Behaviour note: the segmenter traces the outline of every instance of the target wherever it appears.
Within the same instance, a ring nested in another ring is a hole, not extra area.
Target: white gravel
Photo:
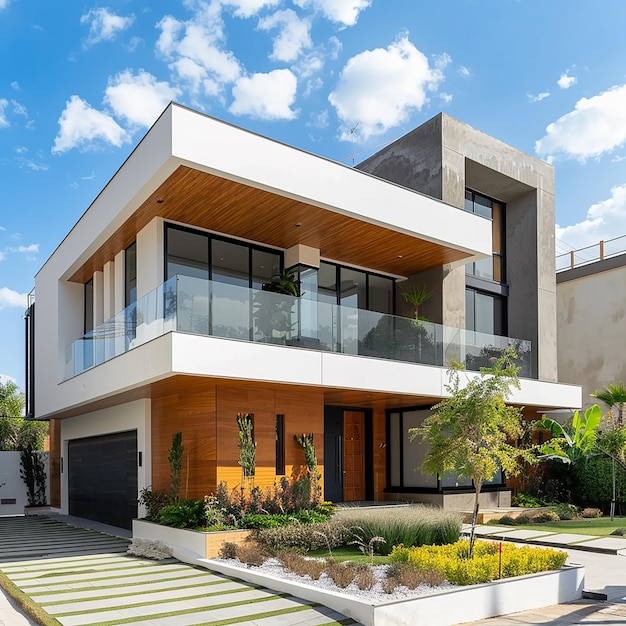
[[[377,565],[371,566],[376,579],[375,585],[369,590],[361,590],[353,582],[345,588],[338,587],[324,572],[318,580],[314,580],[309,576],[300,576],[284,570],[279,561],[271,557],[260,566],[249,566],[236,559],[213,559],[233,566],[256,571],[287,580],[306,584],[327,590],[378,603],[391,600],[397,600],[434,594],[459,588],[457,585],[452,585],[446,581],[438,586],[431,586],[423,584],[412,590],[404,586],[397,586],[394,592],[390,594],[385,592],[382,586],[388,565]]]

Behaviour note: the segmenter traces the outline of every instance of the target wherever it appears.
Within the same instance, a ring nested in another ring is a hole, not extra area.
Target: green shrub
[[[453,544],[441,546],[425,546],[414,548],[408,548],[396,545],[391,554],[392,561],[408,562],[420,571],[425,572],[435,570],[452,584],[465,585],[484,583],[499,578],[500,547],[499,543],[478,541],[475,545],[473,558],[469,559],[469,541],[460,541]],[[502,577],[506,578],[544,571],[561,569],[567,558],[566,552],[527,546],[519,547],[507,543],[502,545]]]
[[[554,512],[558,515],[560,520],[570,520],[574,519],[578,516],[579,512],[578,507],[572,504],[562,503],[554,507]]]
[[[273,553],[286,549],[295,549],[305,552],[321,549],[330,549],[345,545],[351,540],[352,534],[348,528],[342,524],[333,520],[329,522],[313,524],[292,524],[284,526],[259,530],[254,533],[255,540]]]
[[[171,502],[171,498],[166,492],[161,490],[153,491],[148,488],[143,488],[140,492],[140,496],[138,500],[139,504],[145,507],[148,520],[158,520],[159,518],[160,511]]]
[[[620,536],[626,536],[626,528],[622,527],[618,528],[617,528],[610,533],[611,535]]]
[[[515,524],[518,525],[522,525],[530,523],[530,519],[531,519],[529,515],[525,513],[522,513],[515,518]]]
[[[200,528],[204,526],[205,522],[205,515],[204,502],[201,500],[182,500],[177,503],[168,505],[162,508],[159,514],[158,520],[160,524],[177,528]]]
[[[541,497],[522,492],[512,497],[512,506],[518,507],[529,508],[539,508],[551,504]]]
[[[334,519],[353,530],[353,540],[368,545],[377,536],[385,540],[377,543],[377,552],[384,555],[389,554],[393,546],[401,543],[410,546],[453,543],[459,539],[462,525],[462,518],[460,514],[426,506],[411,506],[404,508],[363,510],[356,508],[345,508],[337,512]]]
[[[602,455],[582,459],[573,464],[571,468],[567,467],[571,480],[572,501],[582,506],[607,507],[612,498],[612,460]],[[616,464],[615,468],[617,503],[626,503],[626,471]]]
[[[498,523],[504,525],[508,525],[512,526],[517,524],[517,523],[516,519],[511,516],[507,515],[504,515],[497,520]]]
[[[556,522],[560,521],[559,515],[553,511],[547,510],[548,511],[543,511],[535,515],[531,519],[531,523],[539,523]]]
[[[581,513],[582,518],[597,518],[602,517],[603,514],[601,510],[597,508],[593,508],[589,507],[588,508],[584,508]]]

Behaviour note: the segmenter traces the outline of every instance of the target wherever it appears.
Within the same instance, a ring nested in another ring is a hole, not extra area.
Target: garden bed
[[[190,553],[197,558],[211,559],[216,557],[224,542],[239,544],[244,542],[252,531],[248,530],[238,530],[205,532],[188,529],[182,529],[165,526],[144,520],[134,519],[133,524],[133,537],[155,541],[161,541],[172,549],[173,556],[182,561],[192,562],[183,556]]]
[[[217,541],[243,541],[245,531],[229,531],[209,533],[167,527],[142,520],[133,520],[133,537],[162,541],[172,549],[173,556],[182,561],[204,567],[208,569],[327,606],[367,626],[412,624],[422,622],[434,626],[445,626],[568,602],[582,597],[585,569],[581,566],[565,566],[560,570],[495,581],[491,583],[443,590],[434,587],[429,595],[396,599],[360,598],[347,591],[325,589],[312,582],[290,580],[276,573],[269,573],[261,568],[248,567],[206,557],[207,538],[211,536]]]

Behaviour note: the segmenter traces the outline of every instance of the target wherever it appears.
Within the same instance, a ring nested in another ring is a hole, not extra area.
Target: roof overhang
[[[171,103],[58,248],[72,251],[59,273],[66,279],[83,282],[132,242],[141,228],[158,217],[285,249],[299,243],[320,249],[322,257],[401,276],[444,264],[459,264],[491,254],[491,221],[368,174],[260,136]],[[66,256],[55,252],[51,259]]]

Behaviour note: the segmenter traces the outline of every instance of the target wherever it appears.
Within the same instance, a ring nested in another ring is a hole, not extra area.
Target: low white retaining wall
[[[219,561],[200,559],[197,564],[226,575],[327,606],[367,626],[413,626],[418,623],[433,626],[449,626],[571,601],[581,598],[584,584],[584,566],[565,566],[561,570],[508,579],[412,598],[375,603],[355,598],[345,594],[324,590],[308,584],[289,581],[243,567],[238,567]]]
[[[173,549],[173,555],[180,560],[255,584],[327,606],[367,626],[409,626],[421,623],[431,626],[448,626],[573,601],[581,598],[584,585],[584,567],[579,565],[565,566],[560,570],[501,580],[408,599],[376,602],[354,598],[347,594],[320,589],[314,585],[286,580],[251,568],[235,566],[225,562],[204,558],[205,533],[170,528],[138,520],[133,520],[133,537],[160,540]]]

